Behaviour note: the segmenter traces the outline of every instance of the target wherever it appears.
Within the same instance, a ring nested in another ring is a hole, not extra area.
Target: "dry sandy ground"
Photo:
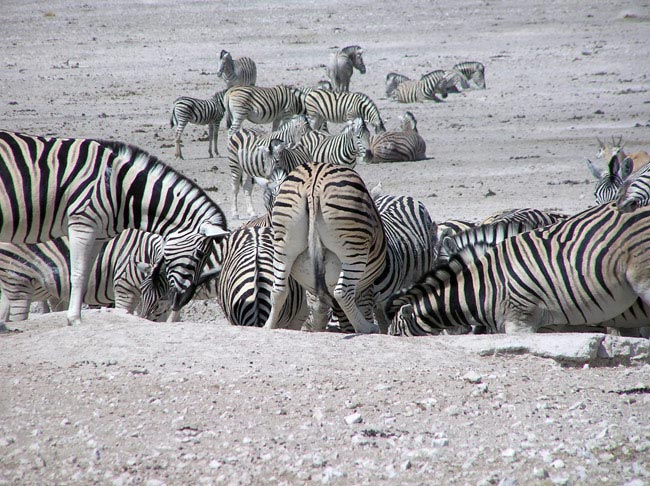
[[[462,337],[401,339],[378,336],[349,337],[231,328],[213,303],[197,303],[188,310],[181,325],[155,325],[116,313],[89,312],[83,326],[68,329],[61,314],[40,317],[15,326],[25,332],[0,337],[0,484],[391,484],[650,484],[649,395],[614,393],[650,386],[649,365],[582,368],[532,356],[481,356],[450,345]],[[596,138],[622,135],[629,150],[650,148],[649,11],[647,2],[546,1],[350,2],[289,1],[272,7],[266,2],[61,1],[39,2],[5,0],[2,5],[0,91],[1,128],[36,134],[123,140],[144,147],[200,183],[229,214],[231,197],[225,158],[208,159],[204,128],[189,126],[184,136],[184,161],[173,160],[173,135],[168,123],[172,101],[180,94],[206,98],[224,85],[215,77],[217,53],[223,48],[258,61],[258,85],[313,85],[325,76],[324,64],[333,48],[357,43],[365,48],[366,75],[354,74],[351,87],[375,98],[389,129],[398,127],[398,116],[409,108],[416,116],[430,159],[420,162],[357,167],[369,187],[381,181],[386,193],[412,195],[424,201],[436,222],[455,217],[477,221],[499,210],[527,206],[576,213],[592,204],[593,182],[582,161],[596,154]],[[450,96],[446,102],[402,106],[384,98],[384,75],[393,70],[415,77],[468,59],[485,63],[488,89]],[[226,153],[223,127],[218,148]],[[263,211],[257,190],[256,208]]]

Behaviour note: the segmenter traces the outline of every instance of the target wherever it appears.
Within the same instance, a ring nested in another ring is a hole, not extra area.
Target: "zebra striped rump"
[[[448,264],[429,273],[417,284],[394,295],[387,307],[387,314],[392,321],[389,333],[408,335],[434,334],[446,329],[469,330],[469,326],[484,326],[491,332],[534,332],[541,327],[553,325],[594,325],[613,319],[617,327],[638,327],[638,323],[618,318],[640,297],[646,305],[650,304],[650,276],[646,270],[650,263],[650,207],[631,213],[620,214],[612,204],[592,208],[553,225],[517,235],[504,241],[480,256],[471,246],[450,259]]]

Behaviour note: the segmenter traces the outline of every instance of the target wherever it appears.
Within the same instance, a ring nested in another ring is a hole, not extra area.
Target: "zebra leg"
[[[247,197],[247,212],[250,217],[252,217],[256,215],[253,207],[252,194],[254,182],[252,176],[247,176],[247,177],[243,185],[243,190]]]
[[[379,331],[379,327],[367,318],[357,304],[356,300],[357,284],[357,276],[363,273],[363,268],[360,269],[358,264],[352,264],[341,261],[341,272],[333,293],[335,298],[348,318],[357,333],[375,333]]]
[[[176,145],[175,156],[177,158],[183,159],[181,148],[181,137],[184,130],[188,122],[187,120],[183,120],[179,122],[176,130],[175,147]]]
[[[15,322],[27,320],[29,317],[29,312],[31,304],[31,298],[24,298],[16,300],[10,302],[10,321]]]
[[[209,137],[213,146],[215,156],[219,156],[218,145],[217,147],[218,139],[218,133],[219,125],[217,121],[213,123],[209,124]],[[212,151],[208,151],[211,158],[213,157]]]
[[[6,332],[9,330],[4,323],[9,322],[10,314],[11,304],[4,291],[0,296],[0,332]]]
[[[69,304],[67,313],[68,325],[77,325],[81,323],[81,309],[85,293],[90,272],[101,247],[102,242],[96,239],[95,234],[85,223],[78,224],[70,224],[68,230],[70,253],[70,280],[71,288]]]
[[[209,151],[209,158],[213,158],[213,152],[212,147],[213,149],[214,135],[215,131],[214,128],[214,124],[209,122],[208,127],[208,131]],[[216,142],[215,144],[215,152],[216,150]]]

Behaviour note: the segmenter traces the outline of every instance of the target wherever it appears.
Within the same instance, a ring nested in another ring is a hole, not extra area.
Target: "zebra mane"
[[[430,289],[438,289],[446,284],[452,276],[458,275],[466,268],[493,248],[485,245],[480,244],[475,247],[471,246],[464,248],[459,252],[453,255],[449,261],[438,266],[421,276],[418,282],[407,288],[401,289],[391,296],[385,307],[385,311],[389,320],[392,320],[396,313],[403,305],[411,302],[413,298],[428,293]]]

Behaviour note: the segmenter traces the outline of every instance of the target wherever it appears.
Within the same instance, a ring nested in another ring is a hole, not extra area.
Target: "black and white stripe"
[[[71,295],[68,316],[69,323],[79,323],[81,307],[92,264],[101,244],[127,227],[160,234],[165,239],[164,256],[167,263],[167,275],[175,292],[174,308],[182,307],[186,295],[194,285],[205,259],[205,251],[212,237],[223,235],[226,227],[225,215],[201,188],[154,157],[135,147],[116,142],[105,142],[83,139],[45,138],[4,131],[0,132],[0,241],[18,243],[37,243],[68,235],[70,244]]]
[[[428,100],[432,100],[438,102],[442,101],[441,98],[447,98],[447,83],[446,72],[442,70],[436,70],[422,76],[420,80],[406,80],[399,83],[394,90],[392,94],[392,98],[401,103],[413,103]]]
[[[379,330],[373,321],[373,283],[382,272],[385,264],[386,244],[381,220],[373,201],[360,176],[349,168],[327,164],[314,163],[301,165],[289,174],[282,184],[273,207],[272,224],[274,235],[274,284],[272,296],[272,310],[264,328],[277,328],[280,311],[288,295],[288,279],[291,275],[308,291],[317,298],[312,310],[312,327],[319,331],[326,327],[329,309],[337,304],[357,332],[366,333]]]
[[[254,86],[256,82],[257,71],[255,62],[250,57],[245,57],[233,59],[231,53],[223,49],[220,53],[217,72],[217,76],[224,79],[228,88],[236,86]]]
[[[452,70],[460,72],[470,83],[481,89],[486,89],[485,74],[485,68],[482,63],[474,61],[470,61],[468,62],[462,62],[453,66]]]
[[[415,117],[411,112],[407,111],[403,118],[400,131],[387,131],[383,133],[374,135],[370,140],[370,151],[372,155],[372,161],[377,163],[386,162],[413,161],[422,160],[426,158],[426,143],[417,130],[417,123]]]
[[[595,325],[615,318],[628,310],[640,297],[646,305],[650,303],[650,278],[646,271],[650,263],[650,207],[630,213],[619,213],[613,203],[592,208],[551,226],[523,233],[507,239],[482,255],[475,254],[472,247],[467,248],[451,259],[448,265],[437,268],[409,289],[396,293],[387,307],[387,313],[392,322],[389,333],[406,335],[435,334],[445,329],[456,328],[467,330],[472,326],[484,326],[491,332],[534,332],[541,327],[555,325]],[[619,326],[638,327],[638,323],[618,322]]]
[[[352,168],[355,166],[358,158],[364,161],[370,160],[370,134],[362,118],[356,118],[347,125],[341,134],[324,137],[311,151],[311,160],[315,162],[319,162],[345,166]]]
[[[312,127],[316,130],[320,130],[324,122],[345,123],[359,117],[374,127],[375,132],[385,132],[384,124],[376,104],[365,94],[353,92],[336,92],[328,90],[314,90],[305,96],[305,108]]]
[[[170,124],[172,128],[176,127],[175,136],[175,143],[176,147],[175,156],[177,158],[183,159],[181,148],[181,136],[187,124],[208,125],[209,156],[213,158],[213,145],[215,155],[219,155],[217,143],[218,141],[218,129],[225,112],[224,103],[225,90],[216,93],[212,98],[206,99],[200,99],[189,97],[180,97],[175,100],[172,110]]]
[[[366,68],[362,56],[363,50],[358,44],[346,47],[331,55],[329,64],[327,68],[327,73],[332,85],[334,91],[341,92],[348,92],[351,77],[353,73],[353,69],[357,69],[361,74],[365,74]]]

